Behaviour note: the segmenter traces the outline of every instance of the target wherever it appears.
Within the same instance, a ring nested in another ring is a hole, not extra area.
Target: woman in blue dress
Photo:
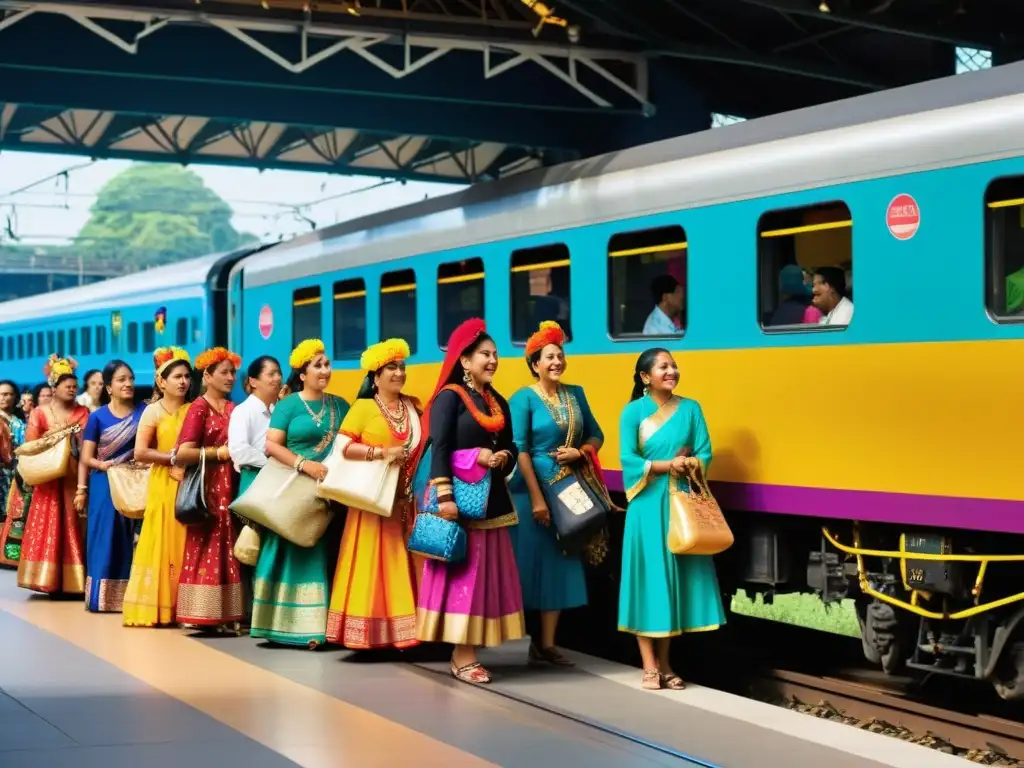
[[[673,672],[669,662],[670,638],[683,633],[714,630],[726,622],[713,559],[709,556],[673,555],[666,546],[669,526],[669,475],[676,477],[684,488],[683,479],[696,467],[705,473],[712,457],[710,438],[700,405],[695,401],[672,394],[679,380],[679,370],[669,351],[655,347],[642,353],[636,363],[632,399],[621,414],[620,431],[621,459],[628,506],[624,534],[619,605],[619,631],[636,634],[644,668],[641,686],[646,689],[684,689],[683,680]]]
[[[85,609],[92,612],[121,612],[132,566],[135,521],[124,517],[117,512],[112,501],[107,474],[108,468],[133,459],[137,431],[144,406],[134,404],[134,373],[128,364],[120,360],[113,360],[102,370],[104,389],[101,395],[102,407],[91,413],[84,431],[75,508],[81,511],[88,505],[87,523]]]
[[[529,650],[529,663],[571,667],[572,662],[560,653],[554,643],[561,611],[587,604],[586,582],[580,557],[563,554],[551,523],[550,511],[542,489],[564,468],[585,460],[584,451],[598,452],[603,442],[603,434],[590,409],[582,387],[560,383],[566,368],[564,351],[565,335],[559,324],[547,321],[526,341],[527,364],[537,383],[516,392],[509,401],[514,440],[519,452],[518,470],[509,485],[520,521],[510,529],[522,586],[524,610],[540,612],[540,637],[533,637]]]

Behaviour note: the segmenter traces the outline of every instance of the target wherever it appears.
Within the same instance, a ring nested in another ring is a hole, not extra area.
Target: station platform
[[[675,766],[788,766],[955,768],[964,761],[925,748],[694,685],[682,692],[639,690],[639,670],[573,653],[577,668],[528,669],[523,642],[481,653],[496,680],[491,686],[473,687],[451,679],[445,662],[379,662],[379,655],[328,648],[314,652],[269,646],[246,637],[201,638],[182,630],[125,629],[118,614],[88,615],[78,601],[55,601],[17,589],[13,571],[0,571],[0,767],[41,768],[69,764],[82,768],[182,768],[285,768],[361,768],[407,765],[455,768],[585,765],[591,768]]]

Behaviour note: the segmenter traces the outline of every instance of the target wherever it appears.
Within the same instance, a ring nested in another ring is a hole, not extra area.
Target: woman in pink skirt
[[[455,646],[451,662],[452,676],[467,683],[483,684],[491,681],[490,674],[477,660],[477,647],[492,647],[524,636],[525,630],[519,575],[507,528],[518,522],[505,479],[516,467],[517,452],[513,440],[509,408],[505,399],[490,387],[498,364],[497,349],[482,320],[471,318],[458,327],[451,335],[438,383],[428,407],[423,431],[429,434],[431,445],[430,483],[436,487],[440,516],[453,521],[459,518],[452,491],[452,455],[455,451],[478,450],[477,463],[493,473],[485,520],[459,520],[467,529],[467,556],[456,564],[433,560],[425,563],[417,607],[417,639],[427,642],[448,642]]]

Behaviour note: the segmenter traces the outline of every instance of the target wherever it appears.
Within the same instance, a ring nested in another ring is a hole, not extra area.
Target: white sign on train
[[[259,330],[261,335],[264,340],[269,340],[272,334],[274,325],[274,321],[272,309],[269,305],[264,305],[259,314]]]
[[[916,201],[911,195],[903,193],[896,196],[888,205],[886,216],[886,224],[892,236],[899,240],[908,240],[914,236],[919,228],[921,219],[919,206]]]

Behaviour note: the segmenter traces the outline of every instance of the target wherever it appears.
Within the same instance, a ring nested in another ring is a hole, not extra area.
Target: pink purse
[[[488,468],[480,466],[477,462],[481,448],[455,450],[451,457],[451,462],[453,473],[458,479],[466,483],[474,485],[482,481],[488,472]]]

